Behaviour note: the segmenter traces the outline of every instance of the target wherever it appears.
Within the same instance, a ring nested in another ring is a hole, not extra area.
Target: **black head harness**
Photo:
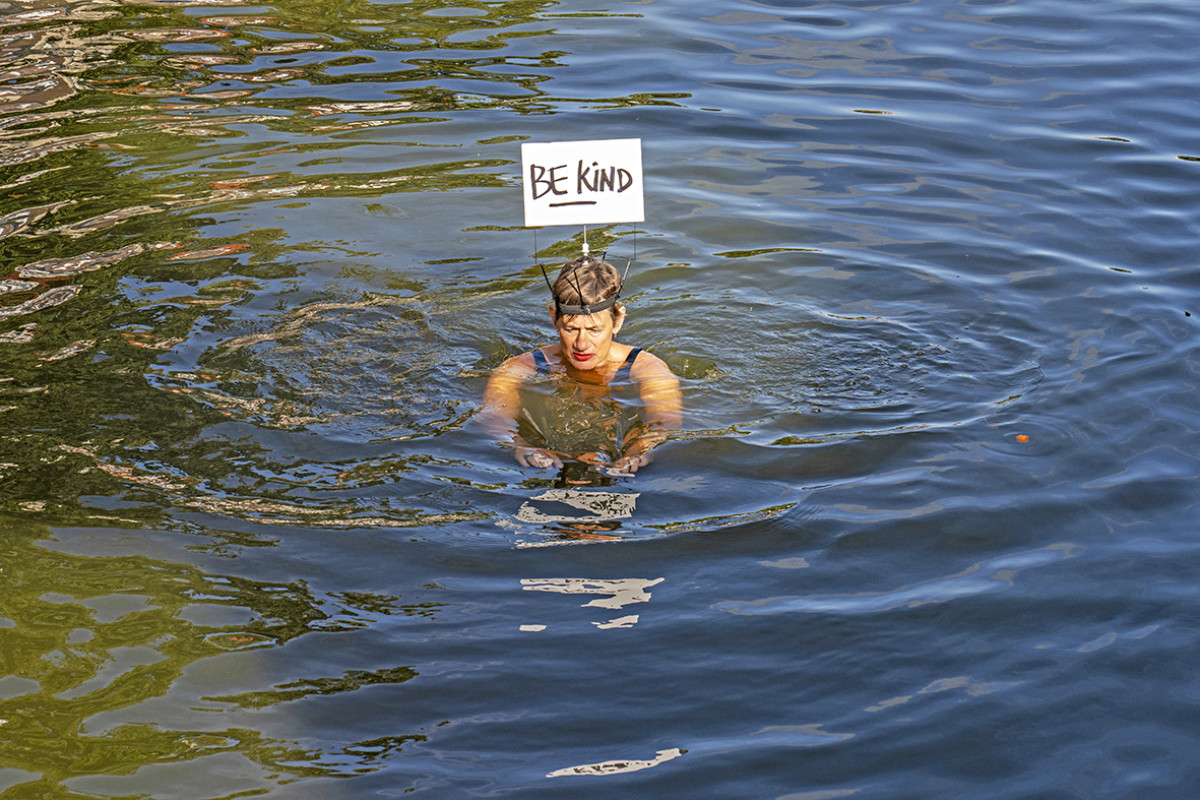
[[[555,297],[556,318],[563,315],[576,316],[582,315],[587,316],[611,308],[619,299],[632,259],[630,259],[617,290],[610,296],[594,303],[583,303],[576,305],[562,303]],[[576,275],[577,265],[566,276],[573,282],[578,296],[582,301],[583,291]],[[554,290],[544,266],[540,265],[547,284],[553,297]],[[585,253],[581,262],[586,264],[594,260]]]

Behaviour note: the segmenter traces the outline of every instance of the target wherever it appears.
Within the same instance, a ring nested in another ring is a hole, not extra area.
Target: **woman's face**
[[[624,319],[624,311],[620,312],[616,319],[607,309],[591,315],[562,316],[556,321],[555,326],[559,334],[564,360],[576,369],[585,371],[603,368],[608,363],[614,335],[619,331]]]

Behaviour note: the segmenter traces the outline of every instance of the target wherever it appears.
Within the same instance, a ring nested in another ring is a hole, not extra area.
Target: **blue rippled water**
[[[1200,113],[1191,79],[1200,49],[1200,9],[1178,0],[855,0],[800,2],[307,2],[38,0],[0,5],[0,795],[8,798],[336,798],[399,797],[884,799],[1191,798],[1200,786],[1200,590],[1197,586],[1198,352]],[[645,471],[583,485],[519,465],[474,422],[487,374],[507,357],[550,340],[541,270],[579,252],[583,231],[521,226],[520,143],[640,137],[646,178],[646,222],[588,230],[592,248],[634,258],[623,339],[660,355],[683,379],[686,422]]]

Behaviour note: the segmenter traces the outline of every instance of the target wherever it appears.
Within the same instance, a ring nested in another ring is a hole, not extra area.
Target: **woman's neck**
[[[558,358],[568,375],[580,381],[591,383],[605,383],[619,371],[621,365],[627,357],[632,347],[613,341],[610,347],[604,362],[587,369],[582,369],[572,364],[567,356],[563,353],[561,344],[557,344],[551,349],[551,353]]]

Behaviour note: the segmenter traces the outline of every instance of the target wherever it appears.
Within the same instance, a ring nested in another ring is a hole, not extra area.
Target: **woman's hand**
[[[626,455],[616,461],[604,471],[610,476],[616,477],[621,476],[628,476],[636,473],[639,468],[648,465],[652,460],[649,451],[643,453]]]
[[[538,448],[519,446],[514,450],[516,460],[523,466],[544,469],[552,468],[557,469],[562,467],[562,460],[551,451]]]

